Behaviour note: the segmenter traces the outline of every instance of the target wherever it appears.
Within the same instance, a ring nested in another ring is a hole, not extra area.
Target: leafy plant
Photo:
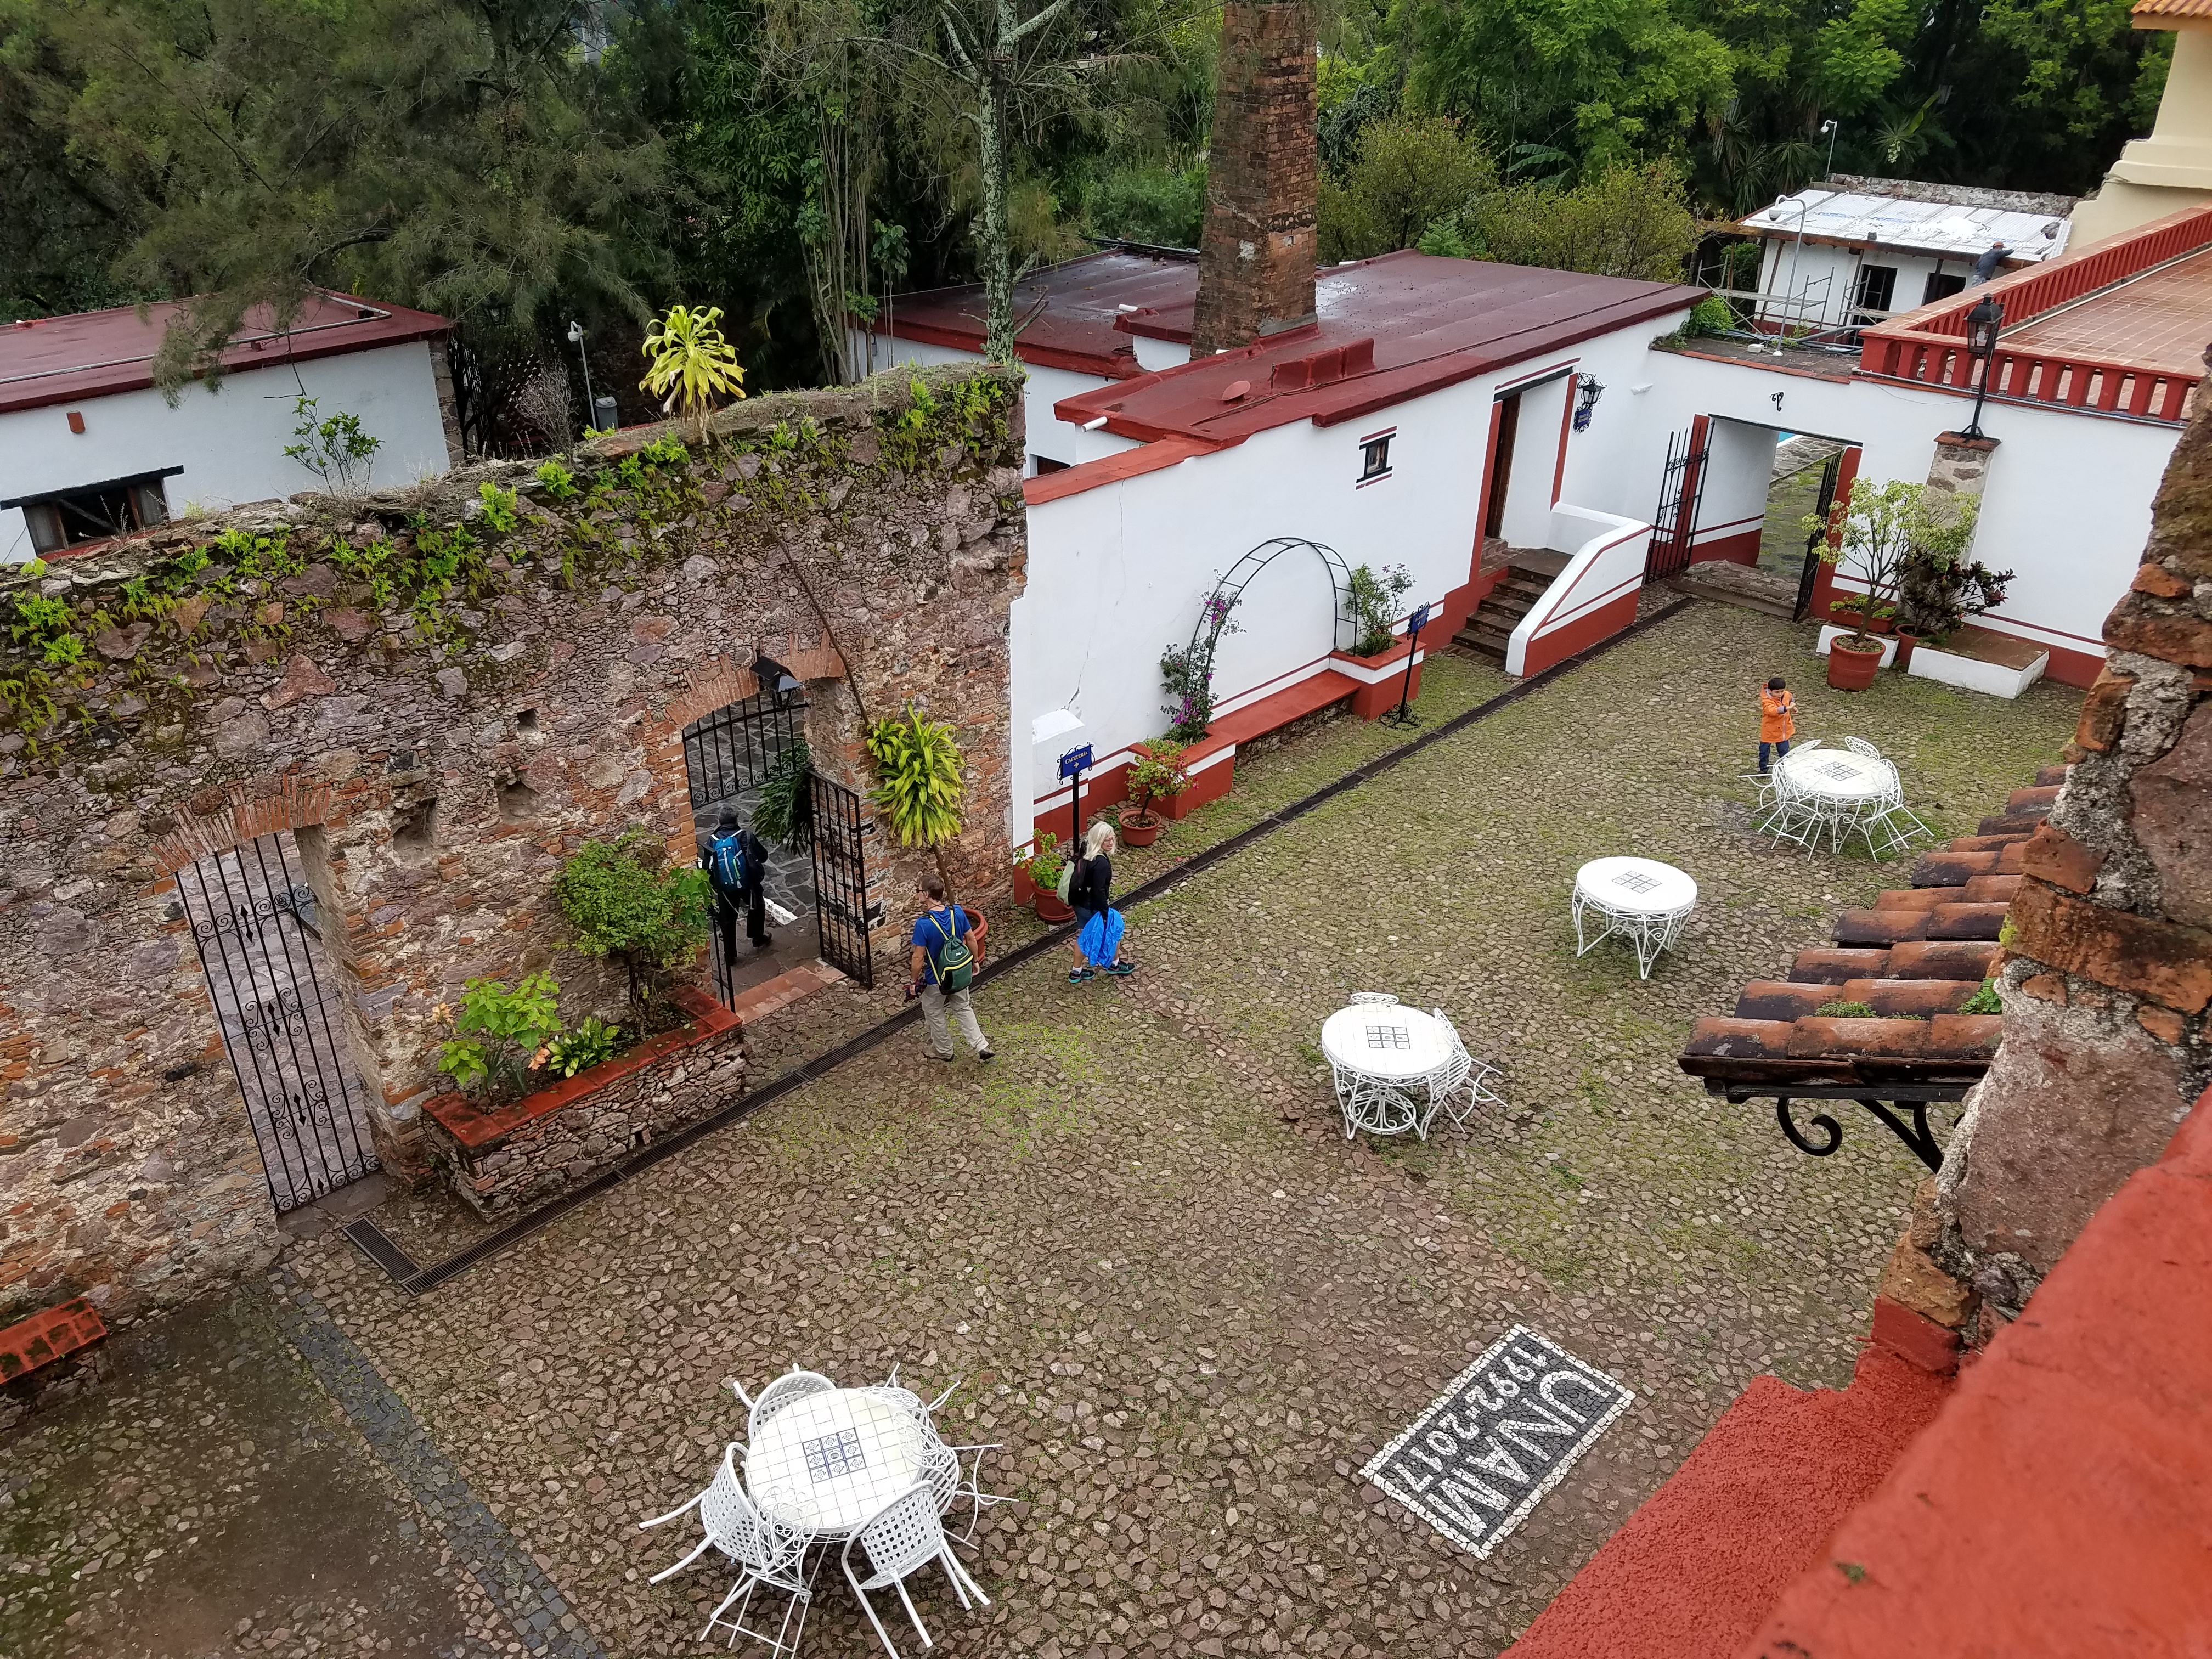
[[[1997,1015],[2002,1013],[2002,1004],[1992,980],[1984,980],[1979,988],[1960,1006],[1959,1012],[1963,1014],[1978,1015]]]
[[[663,409],[692,422],[697,440],[704,441],[707,417],[718,395],[742,398],[744,374],[734,347],[726,341],[719,325],[720,307],[690,308],[679,304],[672,307],[665,318],[657,319],[647,331],[642,349],[651,365],[641,387],[664,399]]]
[[[1685,326],[1685,332],[1692,337],[1716,335],[1737,327],[1737,319],[1728,301],[1717,295],[1712,295],[1698,301],[1692,309]]]
[[[1413,579],[1404,565],[1385,566],[1379,574],[1364,563],[1350,572],[1348,597],[1358,633],[1352,652],[1358,656],[1373,656],[1389,649],[1395,638],[1392,625],[1397,617],[1397,604],[1413,586]]]
[[[666,868],[666,844],[648,830],[633,828],[612,842],[588,840],[564,861],[554,882],[555,900],[574,932],[571,947],[585,957],[611,957],[624,965],[630,1003],[639,1014],[641,1030],[659,1029],[653,1022],[664,1017],[668,969],[691,960],[706,937],[711,893],[707,872],[694,867]]]
[[[1938,570],[1956,567],[1971,544],[1977,523],[1976,499],[1898,479],[1878,485],[1863,478],[1826,515],[1807,514],[1801,522],[1804,533],[1818,538],[1813,550],[1830,565],[1845,565],[1864,584],[1870,604],[1894,603],[1900,575],[1909,559]],[[1854,646],[1865,650],[1869,642],[1863,614],[1853,633]]]
[[[1170,798],[1188,788],[1190,780],[1182,763],[1182,746],[1161,748],[1139,754],[1129,770],[1127,784],[1137,800],[1137,815],[1149,817],[1151,802],[1156,798]]]
[[[776,752],[762,782],[752,818],[752,829],[764,841],[788,850],[800,850],[811,844],[811,769],[810,750],[802,738]]]
[[[910,703],[902,718],[877,721],[867,732],[866,743],[877,770],[878,782],[872,798],[902,846],[938,848],[961,832],[964,763],[949,724],[927,721]]]
[[[501,489],[489,479],[479,483],[478,497],[481,507],[481,520],[485,528],[495,533],[507,533],[514,530],[519,521],[519,502],[517,491]]]
[[[441,1002],[434,1011],[434,1018],[450,1021],[453,1036],[441,1046],[439,1066],[461,1089],[507,1098],[528,1091],[533,1073],[545,1065],[548,1047],[560,1033],[557,982],[550,974],[541,970],[526,976],[512,989],[503,981],[484,977],[466,980],[459,1012]]]
[[[536,467],[535,476],[555,501],[565,501],[580,493],[573,473],[557,459],[547,459]]]
[[[545,1068],[565,1080],[616,1057],[626,1045],[625,1029],[591,1014],[572,1030],[555,1036],[546,1047]]]
[[[1878,1018],[1876,1012],[1869,1004],[1860,1001],[1838,1000],[1823,1005],[1816,1010],[1817,1017],[1836,1018]]]
[[[1978,561],[1958,560],[1946,566],[1929,562],[1909,556],[1899,579],[1899,613],[1902,630],[1940,646],[1971,617],[1983,614],[2003,603],[2014,571],[1995,571]]]
[[[1167,736],[1170,742],[1186,744],[1205,735],[1212,711],[1211,644],[1170,647],[1163,655],[1159,664],[1164,684],[1170,701],[1164,706],[1170,719]]]
[[[1039,830],[1036,835],[1031,855],[1024,863],[1031,881],[1040,891],[1050,893],[1055,890],[1066,862],[1059,848],[1056,836],[1051,830]]]
[[[343,410],[318,422],[315,416],[319,400],[301,395],[295,400],[295,443],[283,448],[283,456],[295,460],[322,480],[326,491],[348,495],[365,488],[373,469],[373,456],[381,447],[381,441],[364,430],[357,416]]]

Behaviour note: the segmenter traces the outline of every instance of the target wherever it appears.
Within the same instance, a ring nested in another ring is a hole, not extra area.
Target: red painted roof
[[[73,403],[153,386],[150,365],[167,322],[182,302],[150,305],[143,321],[133,307],[0,325],[0,412]],[[453,325],[439,316],[337,294],[312,295],[287,331],[272,330],[266,307],[255,307],[221,360],[226,373],[338,355],[441,336]]]
[[[1104,250],[1037,271],[1016,287],[1012,310],[1018,321],[1043,307],[1018,337],[1018,354],[1024,362],[1117,380],[1139,376],[1132,335],[1187,341],[1197,284],[1197,267],[1193,261]],[[981,353],[982,349],[985,309],[981,286],[969,285],[895,296],[876,324],[876,332]]]
[[[1104,414],[1109,431],[1142,441],[1176,435],[1224,443],[1300,420],[1336,424],[1694,304],[1701,292],[1688,287],[1425,255],[1408,250],[1319,273],[1316,325],[1144,377],[1137,382],[1090,390],[1054,406],[1059,419],[1081,424]]]

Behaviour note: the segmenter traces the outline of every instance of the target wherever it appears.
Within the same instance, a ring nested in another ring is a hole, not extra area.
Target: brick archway
[[[248,780],[211,787],[193,796],[173,831],[153,844],[156,865],[164,876],[172,876],[178,869],[269,834],[324,824],[333,820],[334,790],[328,782],[310,781],[296,770],[283,773],[270,788],[269,780]]]

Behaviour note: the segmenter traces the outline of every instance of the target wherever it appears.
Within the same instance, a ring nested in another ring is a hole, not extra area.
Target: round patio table
[[[805,1397],[776,1413],[758,1431],[745,1456],[745,1481],[754,1502],[777,1522],[815,1538],[850,1536],[890,1500],[915,1486],[923,1476],[927,1434],[921,1422],[898,1402],[874,1389],[832,1389]]]
[[[1429,1111],[1428,1083],[1451,1058],[1452,1048],[1443,1029],[1431,1015],[1417,1008],[1395,1004],[1354,1004],[1331,1015],[1323,1024],[1321,1044],[1335,1075],[1340,1103],[1345,1111],[1347,1138],[1362,1127],[1376,1133],[1424,1133]]]
[[[1696,903],[1697,883],[1682,871],[1654,860],[1618,855],[1589,861],[1577,871],[1571,905],[1580,957],[1609,936],[1620,934],[1628,940],[1638,962],[1639,977],[1646,979],[1658,952],[1672,947]],[[1604,923],[1593,933],[1586,928],[1586,915],[1594,915]]]
[[[1878,799],[1890,788],[1893,772],[1887,761],[1846,750],[1823,748],[1796,751],[1780,759],[1776,769],[1784,775],[1790,788],[1800,794],[1842,805],[1862,805]]]

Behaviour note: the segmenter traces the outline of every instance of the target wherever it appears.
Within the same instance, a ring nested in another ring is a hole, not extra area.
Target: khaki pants
[[[941,1058],[952,1059],[956,1052],[947,1022],[948,1008],[957,1024],[962,1036],[976,1053],[987,1052],[989,1046],[979,1025],[973,1006],[969,990],[963,988],[948,994],[934,983],[925,983],[920,994],[927,1037],[932,1051]]]

